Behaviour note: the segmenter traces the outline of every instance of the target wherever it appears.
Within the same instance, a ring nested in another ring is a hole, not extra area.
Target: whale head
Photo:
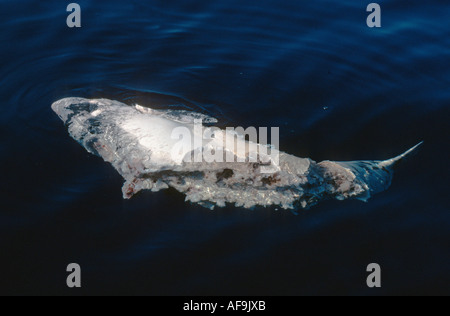
[[[110,100],[103,99],[99,99],[91,100],[83,98],[66,98],[60,100],[53,103],[51,107],[53,111],[57,114],[64,123],[67,124],[71,121],[73,117],[79,117],[83,116],[88,117],[96,117],[100,115],[104,110],[116,106],[122,106],[122,104],[116,101],[111,102]]]

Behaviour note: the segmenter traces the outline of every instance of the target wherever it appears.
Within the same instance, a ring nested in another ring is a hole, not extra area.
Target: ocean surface
[[[161,1],[80,1],[82,28],[68,28],[66,24],[68,1],[21,1],[0,1],[0,171],[0,294],[44,294],[249,295],[355,295],[450,294],[449,120],[450,114],[450,8],[447,1],[379,1],[382,11],[382,28],[369,28],[366,24],[368,1],[221,0]],[[91,155],[70,138],[65,127],[49,106],[63,97],[106,98],[163,109],[171,107],[190,109],[217,117],[223,126],[280,127],[280,150],[316,160],[388,159],[425,140],[420,152],[397,168],[392,187],[365,203],[358,201],[326,201],[308,210],[287,211],[270,208],[247,209],[228,207],[214,211],[184,202],[184,196],[172,190],[157,193],[145,192],[128,201],[122,200],[122,179],[110,165]],[[66,285],[68,263],[78,263],[82,270],[82,289],[69,289]],[[382,287],[374,290],[366,286],[368,264],[377,262],[382,268]]]

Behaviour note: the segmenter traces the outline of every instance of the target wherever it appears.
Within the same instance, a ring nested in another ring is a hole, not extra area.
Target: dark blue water
[[[68,1],[0,1],[0,94],[1,98],[0,129],[1,206],[0,217],[0,294],[290,295],[327,294],[450,294],[449,129],[450,105],[450,9],[446,1],[379,1],[382,8],[382,29],[370,29],[365,25],[367,1],[278,1],[272,0],[240,1],[78,1],[82,9],[82,29],[69,29],[66,25]],[[282,151],[317,160],[387,159],[424,140],[421,152],[398,168],[392,187],[367,203],[328,201],[300,214],[261,208],[251,210],[229,207],[212,211],[183,202],[185,197],[173,191],[141,194],[128,202],[121,199],[122,179],[110,165],[91,155],[69,137],[64,126],[50,108],[52,102],[68,96],[102,97],[161,108],[176,106],[210,113],[229,126],[280,126]],[[66,266],[73,261],[81,265],[83,288],[77,291],[66,288]],[[382,289],[373,290],[366,287],[366,266],[374,261],[382,266]]]

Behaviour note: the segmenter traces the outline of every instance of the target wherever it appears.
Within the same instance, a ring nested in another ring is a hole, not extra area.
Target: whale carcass
[[[419,144],[398,157],[383,161],[360,161],[346,162],[324,161],[319,163],[307,158],[301,158],[278,151],[275,160],[270,153],[270,149],[263,154],[258,151],[269,146],[254,143],[227,130],[213,129],[205,140],[205,130],[211,131],[211,127],[203,127],[199,130],[196,126],[197,121],[210,125],[218,122],[213,118],[197,112],[166,110],[157,110],[137,105],[130,106],[117,101],[101,99],[66,98],[52,104],[52,108],[65,124],[71,136],[91,153],[101,157],[115,168],[125,180],[123,195],[126,200],[142,190],[157,191],[171,187],[186,195],[186,200],[209,208],[222,207],[229,203],[241,207],[250,208],[256,206],[279,206],[286,209],[305,208],[315,204],[322,200],[332,198],[340,200],[352,198],[367,201],[372,195],[388,188],[391,183],[394,165],[417,148]],[[233,162],[226,159],[206,161],[195,157],[207,151],[214,153],[215,157],[234,157]],[[184,140],[173,136],[177,129],[191,132],[192,137]],[[237,151],[235,145],[230,146],[230,138],[245,147],[245,151]]]

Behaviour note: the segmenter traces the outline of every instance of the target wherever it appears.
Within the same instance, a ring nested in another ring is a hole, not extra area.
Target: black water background
[[[383,28],[370,30],[366,25],[365,1],[197,1],[185,1],[81,1],[83,28],[70,30],[65,24],[67,4],[60,1],[0,1],[0,95],[3,101],[0,122],[1,209],[0,214],[0,294],[294,295],[327,294],[450,294],[448,132],[450,84],[450,10],[444,1],[382,1]],[[219,118],[224,125],[281,127],[281,149],[297,156],[333,160],[378,159],[393,157],[421,140],[426,142],[420,153],[399,167],[391,189],[366,203],[355,201],[328,201],[298,215],[272,208],[249,210],[231,207],[210,211],[184,202],[184,197],[176,192],[144,193],[129,201],[121,200],[122,179],[109,165],[90,155],[68,136],[65,128],[50,108],[52,102],[67,96],[102,97],[163,108],[174,106],[206,112]],[[74,261],[82,265],[83,289],[76,291],[67,289],[65,266]],[[382,265],[383,288],[375,291],[365,287],[366,267],[372,261]]]

